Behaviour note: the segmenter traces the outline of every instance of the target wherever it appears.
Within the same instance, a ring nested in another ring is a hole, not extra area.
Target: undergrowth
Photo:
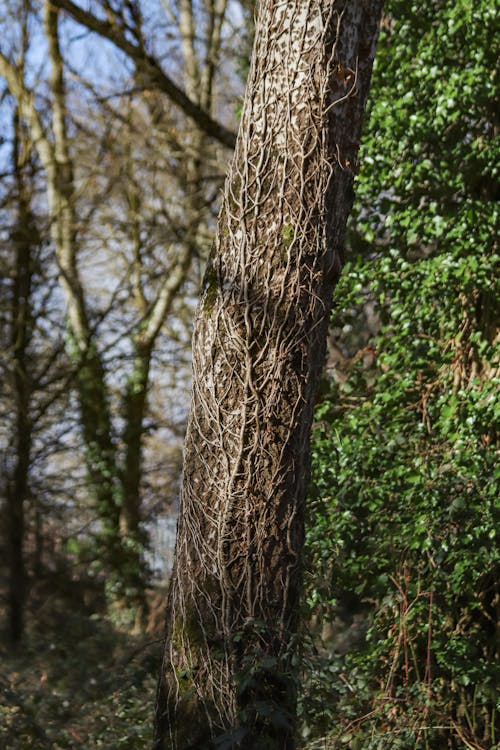
[[[5,750],[91,750],[95,748],[133,750],[149,747],[152,739],[152,717],[161,644],[156,636],[134,636],[119,630],[104,616],[86,611],[57,593],[41,601],[33,602],[28,613],[26,633],[22,645],[15,649],[0,641],[0,746]]]

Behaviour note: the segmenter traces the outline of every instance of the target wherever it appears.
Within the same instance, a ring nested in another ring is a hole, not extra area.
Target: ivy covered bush
[[[303,733],[309,747],[343,747],[373,750],[463,748],[485,750],[500,747],[500,728],[496,701],[500,682],[498,624],[500,605],[498,422],[499,411],[498,290],[499,165],[496,9],[490,0],[448,2],[389,2],[378,50],[362,152],[355,213],[350,228],[347,262],[336,296],[326,376],[316,414],[308,539],[307,603],[314,639],[304,674]]]

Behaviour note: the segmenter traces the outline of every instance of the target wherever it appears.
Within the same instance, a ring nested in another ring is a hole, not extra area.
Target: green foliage
[[[498,243],[498,121],[495,106],[497,44],[494,39],[495,11],[492,2],[388,3],[388,17],[380,41],[371,94],[372,105],[361,156],[363,167],[357,186],[358,201],[349,236],[351,252],[336,298],[333,334],[343,354],[318,406],[313,444],[313,476],[308,550],[310,574],[307,583],[308,607],[317,619],[351,624],[356,616],[368,631],[347,654],[339,652],[334,638],[311,663],[303,704],[305,735],[332,734],[332,747],[399,748],[472,747],[488,749],[500,741],[494,691],[499,679],[497,641],[500,557],[497,545],[499,472],[494,460],[498,434]]]

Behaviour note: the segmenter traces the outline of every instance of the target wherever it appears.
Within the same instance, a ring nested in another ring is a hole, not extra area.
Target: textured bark
[[[257,26],[255,47],[235,155],[226,182],[216,238],[196,319],[193,344],[193,401],[188,425],[175,567],[169,595],[166,648],[158,694],[155,749],[227,747],[256,748],[293,748],[295,694],[291,662],[300,595],[304,502],[309,470],[309,436],[314,399],[322,365],[333,289],[340,272],[345,226],[352,202],[352,184],[381,11],[382,2],[305,0],[286,3],[262,0]]]

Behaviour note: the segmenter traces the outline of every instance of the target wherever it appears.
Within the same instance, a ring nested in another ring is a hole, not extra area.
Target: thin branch
[[[97,18],[91,13],[82,9],[70,0],[53,0],[52,4],[68,13],[75,21],[110,41],[134,62],[138,71],[145,77],[145,89],[159,90],[166,94],[172,102],[178,106],[202,131],[228,148],[233,149],[236,141],[235,133],[212,118],[208,113],[189,98],[183,90],[164,72],[155,58],[147,53],[141,45],[136,45],[129,41],[118,27],[108,22]]]

